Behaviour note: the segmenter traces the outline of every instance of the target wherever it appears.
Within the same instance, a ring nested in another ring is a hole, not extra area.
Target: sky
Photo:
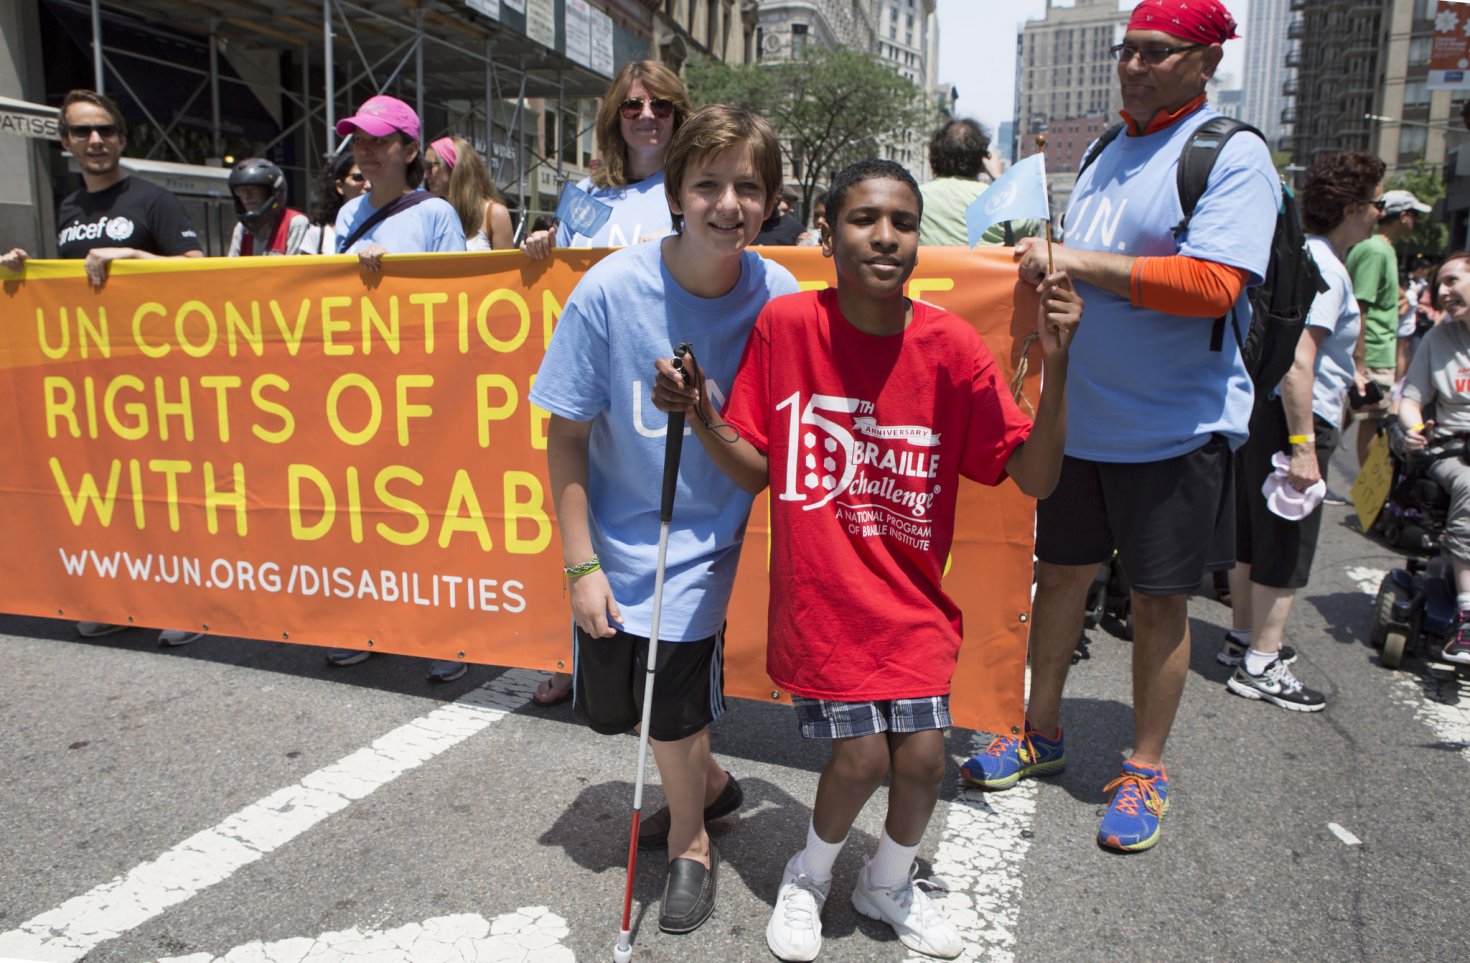
[[[1011,119],[1014,108],[1015,37],[1018,25],[1029,19],[1040,19],[1046,11],[1046,0],[937,0],[940,41],[937,79],[958,88],[957,116],[977,118],[994,134],[1001,122]],[[1244,39],[1227,42],[1220,72],[1234,77],[1236,86],[1243,75]],[[1242,39],[1248,35],[1248,0],[1224,0],[1237,22]],[[1138,0],[1120,0],[1120,9],[1131,9]],[[1056,6],[1071,6],[1071,0],[1056,0]]]

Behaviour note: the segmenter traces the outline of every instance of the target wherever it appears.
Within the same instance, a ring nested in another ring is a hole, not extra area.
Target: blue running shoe
[[[961,767],[961,774],[967,782],[987,791],[1004,790],[1012,787],[1022,778],[1060,773],[1065,767],[1065,753],[1060,726],[1055,739],[1045,738],[1027,722],[1023,737],[996,735],[983,752],[973,757]]]
[[[1166,770],[1162,765],[1156,769],[1125,761],[1122,765],[1122,774],[1103,788],[1105,793],[1115,791],[1099,827],[1097,840],[1101,846],[1125,852],[1138,852],[1151,848],[1159,840],[1162,816],[1168,811],[1168,782]]]

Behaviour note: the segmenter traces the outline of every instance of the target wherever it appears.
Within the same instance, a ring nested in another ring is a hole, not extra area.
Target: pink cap
[[[403,101],[387,95],[377,95],[364,102],[355,115],[337,122],[336,131],[340,137],[358,130],[376,137],[383,137],[394,131],[400,131],[417,141],[421,134],[420,120],[415,112]]]

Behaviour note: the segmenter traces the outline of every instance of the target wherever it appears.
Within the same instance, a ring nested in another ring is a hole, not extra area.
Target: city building
[[[1044,134],[1049,138],[1047,170],[1053,205],[1063,211],[1085,148],[1073,149],[1074,141],[1089,129],[1100,131],[1116,120],[1121,105],[1115,59],[1109,49],[1120,41],[1129,14],[1114,0],[1077,0],[1073,6],[1063,7],[1049,0],[1043,18],[1023,23],[1017,38],[1015,135],[1015,156],[1019,159],[1035,152],[1035,135]],[[1065,157],[1060,148],[1066,143]]]
[[[1012,119],[1002,122],[994,133],[990,149],[993,156],[999,157],[1007,166],[1015,161],[1015,123]]]
[[[1296,82],[1296,69],[1287,63],[1288,53],[1300,46],[1300,40],[1288,36],[1294,5],[1293,0],[1250,0],[1249,21],[1243,30],[1244,60],[1243,100],[1237,118],[1260,129],[1275,150],[1290,133],[1290,126],[1282,120],[1288,97]],[[1222,102],[1215,106],[1225,113]]]

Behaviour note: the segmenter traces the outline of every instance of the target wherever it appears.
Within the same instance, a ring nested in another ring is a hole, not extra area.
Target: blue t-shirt
[[[592,542],[624,618],[622,629],[636,635],[649,635],[660,519],[659,512],[667,416],[653,406],[654,358],[670,356],[674,345],[691,341],[716,410],[722,407],[755,320],[769,299],[799,290],[791,272],[749,250],[743,254],[740,281],[722,298],[700,298],[684,290],[663,266],[662,242],[629,246],[610,255],[588,271],[568,298],[529,396],[532,403],[567,419],[590,422],[588,496]],[[685,437],[667,553],[660,636],[663,641],[694,641],[715,634],[724,622],[752,496],[739,488],[712,462],[695,439]]]
[[[620,187],[595,188],[588,177],[576,186],[612,208],[609,218],[592,238],[576,233],[564,222],[557,224],[556,247],[599,248],[630,246],[646,239],[663,237],[673,232],[673,223],[665,188],[664,174],[661,170],[648,178]]]
[[[1235,339],[1227,330],[1221,351],[1209,350],[1214,318],[1189,318],[1132,306],[1129,300],[1085,283],[1076,284],[1086,306],[1072,345],[1068,378],[1067,454],[1088,460],[1129,463],[1158,461],[1188,453],[1219,432],[1237,449],[1245,440],[1254,395]],[[1183,219],[1176,184],[1177,162],[1188,135],[1217,113],[1205,107],[1169,127],[1146,136],[1117,136],[1079,178],[1066,215],[1066,243],[1072,248],[1138,257],[1184,255],[1246,269],[1254,286],[1263,280],[1280,202],[1280,182],[1264,142],[1248,133],[1232,137],[1220,153],[1182,241],[1177,244],[1171,230]],[[1250,323],[1250,305],[1243,290],[1234,311],[1242,338]]]
[[[463,252],[466,248],[462,222],[450,204],[442,198],[432,197],[408,209],[398,212],[373,226],[344,253],[355,253],[370,243],[377,243],[391,253]],[[345,239],[351,235],[357,225],[369,218],[378,210],[369,204],[370,195],[364,194],[344,204],[337,216],[335,231],[338,238]]]
[[[1335,426],[1341,423],[1345,393],[1353,380],[1355,365],[1352,357],[1361,324],[1360,310],[1353,291],[1352,280],[1345,266],[1325,238],[1311,234],[1307,239],[1308,247],[1326,282],[1327,289],[1316,294],[1309,309],[1307,325],[1327,329],[1328,335],[1318,346],[1314,370],[1312,409],[1314,414]]]

